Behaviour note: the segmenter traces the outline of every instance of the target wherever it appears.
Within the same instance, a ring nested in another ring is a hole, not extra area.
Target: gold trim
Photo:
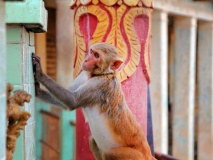
[[[89,13],[97,17],[98,23],[95,31],[93,34],[92,39],[89,43],[89,45],[91,45],[102,41],[105,34],[108,26],[109,24],[109,19],[106,12],[99,7],[94,5],[90,5],[90,6],[80,6],[76,12],[75,19],[75,36],[77,47],[77,58],[75,64],[74,77],[77,77],[81,70],[81,64],[85,58],[86,46],[83,36],[80,30],[79,21],[81,16]]]
[[[150,81],[150,77],[151,73],[150,73],[151,71],[150,66],[151,52],[149,55],[149,48],[152,46],[149,46],[150,42],[151,30],[151,19],[152,19],[151,15],[152,11],[149,10],[151,9],[146,9],[142,10],[145,12],[143,14],[147,15],[148,17],[149,22],[148,27],[148,33],[145,44],[144,55],[144,61],[145,65],[144,66],[147,73],[146,77],[148,78],[148,81]]]
[[[82,5],[86,5],[90,3],[92,0],[80,0],[80,1]]]
[[[152,0],[71,0],[70,7],[72,8],[76,8],[74,7],[81,5],[79,4],[84,5],[88,5],[92,3],[92,4],[96,5],[100,3],[101,3],[107,6],[112,6],[117,4],[118,5],[124,5],[122,4],[129,6],[136,6],[141,7],[142,5],[142,4],[147,7],[151,7],[152,5]]]
[[[130,8],[127,13],[125,13],[127,9],[127,5],[121,5],[117,10],[114,8],[105,6],[106,11],[95,5],[90,5],[88,6],[80,6],[76,12],[75,19],[75,33],[77,48],[77,57],[75,65],[74,76],[75,77],[80,73],[81,69],[81,64],[84,58],[85,58],[86,46],[83,35],[80,30],[79,21],[81,16],[85,14],[92,14],[97,18],[98,22],[95,30],[89,43],[91,45],[103,41],[109,26],[110,18],[112,19],[110,28],[110,32],[106,38],[106,42],[113,45],[117,47],[118,52],[121,58],[125,61],[128,57],[128,53],[129,51],[130,56],[129,60],[122,70],[117,73],[117,76],[121,82],[132,76],[135,72],[140,62],[141,50],[141,45],[136,32],[134,28],[134,21],[137,16],[144,15],[148,16],[149,24],[148,31],[144,48],[144,54],[143,67],[144,73],[149,82],[150,74],[149,49],[150,34],[151,24],[151,10],[146,8],[138,7],[134,8]],[[127,37],[127,41],[125,42],[124,38],[121,32],[120,26],[122,22],[123,23],[125,34]],[[128,42],[130,47],[128,51],[127,46]],[[122,19],[123,14],[124,18]]]
[[[130,53],[131,53],[129,62],[126,65],[119,73],[118,71],[118,78],[122,81],[126,80],[129,77],[135,72],[140,61],[140,53],[141,49],[140,42],[138,39],[134,29],[134,22],[135,18],[138,14],[138,12],[139,8],[131,8],[127,13],[124,18],[124,26],[125,32],[127,36],[128,40],[130,44]],[[121,73],[122,72],[124,73]]]
[[[107,11],[102,10],[100,7],[92,5],[88,6],[88,13],[92,14],[97,17],[98,23],[96,29],[92,37],[92,39],[89,44],[91,45],[96,43],[104,41],[103,40],[103,38],[106,33],[107,29],[109,25],[109,18],[106,12]]]
[[[117,13],[117,18],[116,16],[116,12],[114,8],[112,7],[106,7],[106,9],[110,12],[112,19],[112,26],[110,32],[107,37],[106,42],[115,46],[116,46],[117,49],[120,56],[123,60],[127,60],[126,59],[128,55],[127,47],[123,38],[120,27],[121,21],[122,16],[126,10],[127,7],[124,5],[122,5],[122,6],[118,8]]]
[[[77,58],[75,64],[74,77],[75,77],[80,73],[81,69],[81,62],[82,64],[84,57],[85,59],[86,45],[84,41],[83,35],[81,33],[79,24],[79,20],[82,15],[87,13],[88,12],[87,7],[83,6],[81,7],[79,7],[76,13],[75,18],[74,27],[75,25],[75,39],[77,48],[76,53],[77,51]]]
[[[101,0],[99,1],[105,5],[110,6],[111,6],[117,3],[118,0]]]
[[[152,6],[152,0],[142,0],[142,2],[145,6],[150,7]]]
[[[139,2],[139,0],[123,0],[126,5],[131,6],[136,6]]]

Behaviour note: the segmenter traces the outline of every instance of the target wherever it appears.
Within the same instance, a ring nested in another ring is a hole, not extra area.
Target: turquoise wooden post
[[[0,69],[1,73],[0,80],[0,114],[1,112],[0,120],[1,124],[0,125],[0,160],[5,160],[5,149],[6,143],[5,145],[5,140],[6,134],[5,136],[6,130],[6,97],[5,93],[6,85],[6,41],[5,18],[5,2],[4,2],[0,0],[0,37]]]
[[[38,160],[42,159],[42,148],[41,144],[42,130],[42,117],[40,113],[41,109],[46,111],[50,111],[50,107],[47,103],[40,101],[36,101],[35,105],[36,107],[36,159]]]
[[[26,0],[23,2],[6,2],[6,12],[7,34],[7,81],[13,84],[16,89],[24,89],[33,96],[29,104],[25,104],[24,110],[30,112],[31,116],[29,120],[27,125],[19,138],[17,142],[16,151],[13,158],[15,160],[36,160],[35,151],[35,107],[34,82],[32,66],[31,55],[35,50],[34,43],[34,32],[42,32],[46,31],[47,12],[44,8],[44,2],[41,0]]]
[[[75,160],[75,117],[75,112],[71,111],[63,110],[59,110],[57,114],[59,116],[60,122],[60,138],[60,156],[59,154],[60,160]],[[42,130],[43,124],[44,122],[42,118],[41,111],[52,112],[54,112],[54,107],[52,107],[47,103],[46,103],[39,100],[37,101],[36,102],[36,144],[37,142],[36,151],[36,159],[42,159],[42,146],[40,142],[42,138],[42,133],[45,134],[44,130],[43,132]]]
[[[65,111],[67,110],[62,110],[61,113],[61,118],[60,140],[61,147],[60,160],[74,160],[75,158],[75,126],[75,122],[73,125],[73,121],[74,123],[76,118],[76,114],[75,112]]]

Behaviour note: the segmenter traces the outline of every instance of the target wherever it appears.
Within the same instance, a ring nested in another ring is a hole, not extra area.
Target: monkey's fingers
[[[39,64],[40,62],[40,57],[38,56],[34,53],[32,53],[32,56],[33,60],[38,62]]]
[[[39,62],[35,61],[33,61],[34,65],[33,63],[34,67],[33,65],[34,72],[42,70],[41,69],[41,67]]]
[[[38,63],[39,63],[34,57],[32,60],[33,62],[34,67],[35,66],[37,62]]]

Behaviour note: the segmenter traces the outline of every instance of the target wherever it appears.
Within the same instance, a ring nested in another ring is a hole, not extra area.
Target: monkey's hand
[[[41,67],[40,61],[40,57],[38,56],[34,53],[32,53],[33,68],[34,75],[35,81],[39,81],[43,78],[42,77],[44,74]]]

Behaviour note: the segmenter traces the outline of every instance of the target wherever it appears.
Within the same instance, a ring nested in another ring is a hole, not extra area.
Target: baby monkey
[[[81,107],[85,118],[89,125],[92,136],[89,140],[90,148],[96,160],[151,160],[155,159],[152,155],[149,146],[141,128],[128,107],[123,94],[119,80],[116,77],[116,70],[120,67],[123,62],[119,56],[115,47],[106,43],[98,43],[91,46],[87,55],[82,63],[82,71],[68,90],[66,90],[45,74],[42,71],[40,63],[40,59],[37,55],[33,54],[33,61],[35,73],[35,81],[39,82],[45,86],[49,92],[40,89],[39,83],[36,83],[36,95],[43,100],[47,102],[69,108],[71,110]]]

